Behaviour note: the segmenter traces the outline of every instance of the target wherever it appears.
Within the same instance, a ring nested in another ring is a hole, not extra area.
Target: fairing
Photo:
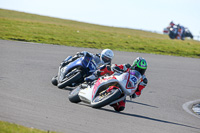
[[[97,66],[94,60],[93,61],[93,57],[84,56],[84,57],[79,58],[65,66],[61,68],[59,73],[60,73],[58,77],[59,77],[59,81],[62,81],[65,77],[71,70],[75,68],[79,68],[83,69],[83,70],[86,74],[86,76],[88,76],[92,74],[97,68]],[[70,59],[69,57],[68,61]]]
[[[129,96],[133,94],[137,88],[138,85],[141,80],[141,75],[138,71],[134,71],[131,75],[129,72],[124,73],[120,75],[113,75],[105,77],[102,77],[97,80],[93,85],[88,85],[87,88],[83,89],[80,90],[79,95],[80,99],[84,102],[89,103],[94,99],[96,94],[97,94],[103,90],[107,89],[111,86],[109,85],[117,84],[121,86],[118,88],[122,89],[120,90],[123,91],[125,96],[129,95]]]

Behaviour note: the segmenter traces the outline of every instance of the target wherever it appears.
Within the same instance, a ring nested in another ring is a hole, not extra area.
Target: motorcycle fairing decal
[[[116,79],[116,77],[112,76],[111,77],[107,77],[99,79],[99,80],[101,83],[112,79]]]
[[[89,63],[90,59],[89,57],[84,58],[86,59],[87,63]]]
[[[82,65],[85,67],[88,65],[89,59],[88,57],[88,61],[86,57],[84,58],[85,57],[81,57],[82,59]]]
[[[137,79],[134,75],[132,78],[130,78],[132,82],[133,84],[134,82],[134,87],[137,83]]]
[[[111,77],[100,79],[98,79],[94,86],[92,94],[92,98],[93,98],[99,85],[102,83],[111,79],[115,79],[117,78],[113,76]]]
[[[105,81],[113,79],[116,79],[116,77],[112,76],[113,77],[104,78],[104,82]]]
[[[133,80],[135,80],[132,76],[131,81],[130,81],[130,72],[128,77],[128,79],[126,84],[126,89],[134,89],[137,82],[135,82]],[[136,81],[137,81],[137,78],[135,77],[136,78]],[[133,85],[134,82],[134,85]],[[132,81],[132,82],[131,82]]]
[[[122,79],[123,77],[123,80],[127,80],[128,79],[128,75],[126,74],[127,75],[123,75]]]
[[[101,80],[97,80],[97,81],[94,86],[92,93],[92,100],[98,87],[101,83]]]
[[[94,65],[97,66],[96,62],[95,62],[94,58],[91,60]]]
[[[94,63],[92,62],[91,61],[88,65],[89,68],[93,70],[96,70],[96,67]]]

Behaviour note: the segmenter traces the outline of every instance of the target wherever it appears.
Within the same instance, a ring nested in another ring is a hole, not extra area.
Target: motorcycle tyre
[[[109,104],[121,96],[121,91],[119,89],[115,89],[115,91],[110,95],[106,96],[103,100],[99,102],[98,100],[98,102],[94,102],[94,101],[96,98],[91,102],[91,107],[94,108],[100,108]]]
[[[81,78],[82,78],[82,76],[81,72],[79,72],[74,75],[69,79],[61,83],[58,83],[57,87],[58,85],[58,88],[62,89],[69,85],[73,83]]]
[[[176,35],[171,31],[170,30],[169,35],[170,39],[175,39]]]
[[[51,83],[55,86],[57,86],[58,82],[57,80],[57,76],[56,76],[52,78]]]
[[[193,36],[190,32],[190,38],[193,39]]]
[[[69,92],[69,96],[68,97],[69,101],[73,103],[77,103],[81,102],[81,100],[78,95],[78,94],[80,90],[80,86],[75,89]]]

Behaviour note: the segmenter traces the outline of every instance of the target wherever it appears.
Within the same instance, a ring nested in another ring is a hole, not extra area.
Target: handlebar
[[[119,70],[115,68],[113,68],[113,71],[121,74],[125,71],[122,70]]]

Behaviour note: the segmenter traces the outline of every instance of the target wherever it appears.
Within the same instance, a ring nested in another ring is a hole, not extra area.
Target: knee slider
[[[146,85],[148,82],[147,78],[144,78],[143,81]]]

